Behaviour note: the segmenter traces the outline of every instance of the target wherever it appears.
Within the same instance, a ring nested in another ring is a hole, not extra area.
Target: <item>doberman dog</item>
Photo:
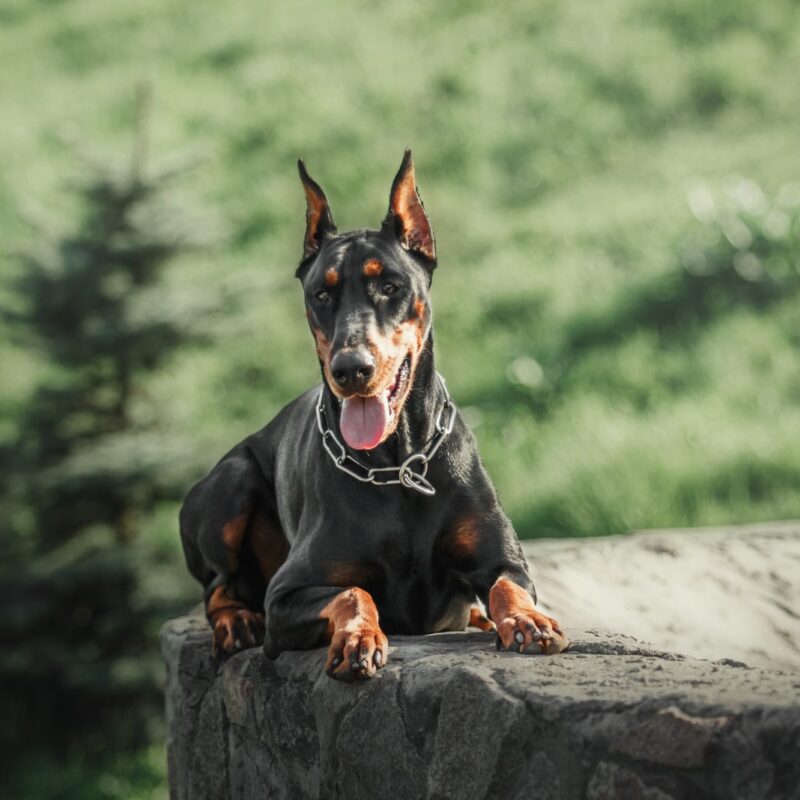
[[[407,150],[391,188],[389,209],[380,229],[338,233],[326,196],[300,160],[298,164],[307,202],[307,221],[302,259],[297,270],[324,380],[288,405],[268,424],[232,449],[187,495],[180,516],[182,542],[189,570],[202,583],[214,654],[230,653],[261,643],[269,659],[289,649],[310,649],[328,643],[326,673],[345,682],[371,677],[388,662],[388,634],[417,634],[464,629],[468,624],[497,632],[497,648],[522,653],[558,653],[568,645],[556,621],[535,609],[536,594],[519,541],[482,464],[473,435],[454,406],[434,363],[430,285],[437,262],[433,232],[417,189],[411,150]],[[485,604],[490,620],[475,605],[476,597]]]

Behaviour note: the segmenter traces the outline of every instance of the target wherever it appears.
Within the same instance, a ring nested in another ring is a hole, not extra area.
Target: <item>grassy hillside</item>
[[[686,198],[701,183],[720,194],[737,174],[759,183],[771,199],[793,175],[800,112],[798,15],[794,4],[679,2],[660,12],[641,2],[539,3],[503,15],[481,4],[309,4],[119,3],[81,2],[10,2],[3,5],[0,135],[9,158],[0,177],[0,216],[9,243],[24,237],[18,211],[39,207],[46,216],[66,205],[62,184],[76,169],[67,141],[77,140],[100,158],[125,151],[131,136],[134,84],[145,78],[154,86],[152,151],[157,155],[190,149],[202,162],[184,189],[223,220],[227,237],[208,253],[175,266],[170,280],[176,303],[199,291],[234,293],[242,299],[238,314],[210,318],[214,347],[182,356],[154,387],[142,413],[158,413],[166,433],[207,456],[199,469],[318,377],[293,271],[302,231],[303,206],[293,161],[301,153],[328,191],[341,228],[378,223],[386,207],[388,186],[405,144],[414,146],[421,188],[436,228],[441,262],[434,287],[440,365],[459,403],[468,410],[503,499],[524,536],[608,533],[641,526],[717,523],[796,514],[800,459],[789,444],[800,432],[793,296],[761,309],[743,303],[667,332],[641,319],[615,334],[569,346],[570,331],[590,319],[596,328],[613,329],[621,309],[656,277],[682,271],[679,249],[699,229]],[[13,365],[2,408],[10,417],[35,376],[27,356],[5,347],[2,358]]]
[[[181,190],[222,225],[208,232],[213,245],[171,267],[167,290],[178,314],[201,297],[231,297],[237,311],[206,313],[211,346],[184,351],[140,396],[138,414],[157,418],[179,464],[197,475],[319,376],[294,271],[302,240],[304,205],[294,162],[300,154],[328,194],[340,229],[379,223],[404,146],[414,147],[419,184],[436,231],[440,263],[433,286],[439,368],[472,423],[503,501],[524,537],[595,535],[648,526],[718,524],[800,515],[800,398],[798,282],[800,276],[797,133],[800,123],[800,9],[790,0],[761,3],[676,0],[660,8],[641,0],[518,4],[508,8],[474,2],[229,3],[83,0],[5,0],[0,9],[0,134],[5,157],[0,175],[0,297],[16,267],[10,251],[30,236],[21,213],[60,225],[73,213],[65,183],[79,172],[74,143],[101,161],[130,152],[136,84],[147,80],[154,89],[151,148],[154,160],[186,151],[200,160]],[[1,330],[0,357],[5,368],[0,395],[0,436],[8,435],[43,367]],[[177,580],[183,580],[173,505],[154,509],[148,535],[171,549]],[[118,776],[92,797],[130,797],[136,792]],[[747,225],[751,243],[736,235]]]

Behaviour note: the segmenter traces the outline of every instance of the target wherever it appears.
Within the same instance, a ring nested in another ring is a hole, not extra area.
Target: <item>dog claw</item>
[[[347,683],[354,683],[374,677],[378,669],[387,663],[387,641],[385,635],[376,627],[365,626],[363,630],[354,631],[350,629],[343,629],[333,634],[328,650],[325,671],[331,678]]]
[[[569,643],[561,640],[556,629],[557,623],[546,616],[536,611],[529,612],[525,609],[508,614],[497,623],[498,634],[495,643],[498,650],[524,654],[550,654],[562,652]]]

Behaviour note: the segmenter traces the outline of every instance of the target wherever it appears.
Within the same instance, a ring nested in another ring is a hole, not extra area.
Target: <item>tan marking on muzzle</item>
[[[313,325],[313,322],[310,327],[316,343],[316,349],[319,360],[322,364],[325,377],[327,384],[337,396],[341,396],[333,379],[330,369],[330,357],[331,343],[322,330]]]
[[[373,325],[367,333],[366,341],[375,363],[376,369],[372,380],[363,394],[367,396],[375,396],[386,390],[391,384],[404,359],[410,354],[409,378],[403,394],[394,399],[393,406],[395,413],[392,421],[385,431],[381,441],[385,441],[395,430],[399,421],[400,414],[413,384],[417,363],[425,341],[426,327],[422,319],[408,319],[402,323],[388,336],[382,335]]]
[[[376,372],[372,385],[376,388],[384,388],[388,386],[407,354],[411,354],[411,379],[415,368],[418,357],[423,347],[426,333],[426,327],[422,318],[413,318],[403,321],[388,337],[377,334],[367,336],[376,364]]]
[[[311,329],[315,339],[316,343],[317,354],[322,361],[327,361],[330,351],[330,342],[322,330],[312,325]]]

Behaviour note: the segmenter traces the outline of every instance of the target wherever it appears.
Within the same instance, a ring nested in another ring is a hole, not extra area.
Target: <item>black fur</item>
[[[283,650],[313,648],[326,642],[326,621],[319,618],[322,608],[350,582],[335,579],[344,572],[375,599],[384,633],[421,634],[443,629],[463,629],[476,596],[486,604],[489,590],[498,577],[504,574],[536,597],[519,542],[480,460],[473,436],[459,414],[453,430],[431,462],[427,476],[437,491],[431,498],[404,487],[365,485],[337,469],[323,449],[314,418],[319,385],[290,403],[266,426],[237,445],[188,494],[180,516],[182,541],[189,569],[209,593],[220,582],[251,609],[266,611],[265,653],[270,659]],[[299,272],[312,325],[325,335],[332,349],[360,345],[370,330],[387,334],[424,308],[425,334],[410,393],[400,414],[396,432],[372,451],[352,453],[363,465],[395,466],[430,443],[444,395],[435,375],[429,289],[435,262],[402,244],[391,211],[381,229],[337,234],[322,191],[313,183],[326,205],[319,232],[309,237]],[[259,567],[249,531],[233,560],[221,537],[225,524],[245,514],[288,543],[288,555],[271,578]],[[474,530],[474,548],[450,547],[451,536],[466,519]],[[338,426],[339,404],[322,375],[328,423],[341,438]],[[363,276],[363,264],[370,258],[379,259],[384,269],[376,279]],[[335,287],[325,285],[325,272],[336,264],[340,278]],[[381,292],[388,282],[397,287],[389,297]],[[329,292],[326,301],[316,299],[320,291]]]

